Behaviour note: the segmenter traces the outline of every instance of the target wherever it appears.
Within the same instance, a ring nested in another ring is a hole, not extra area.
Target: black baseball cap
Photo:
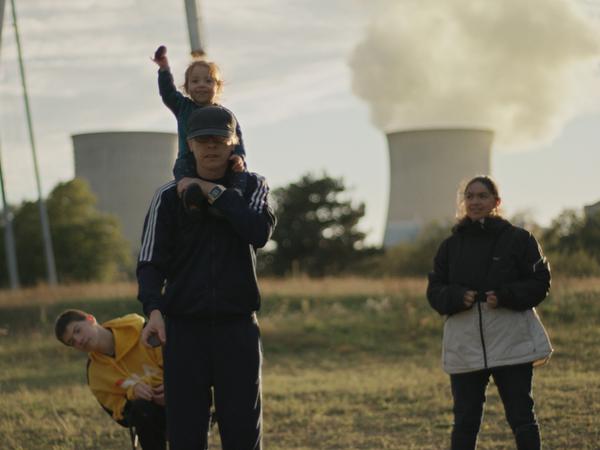
[[[214,106],[205,106],[193,111],[188,120],[187,125],[187,138],[190,139],[200,136],[220,136],[230,138],[236,134],[237,121],[230,111],[222,107]]]

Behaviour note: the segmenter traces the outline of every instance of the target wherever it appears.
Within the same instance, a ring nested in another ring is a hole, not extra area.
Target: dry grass
[[[361,295],[370,296],[403,294],[408,295],[417,295],[423,293],[426,285],[425,279],[413,278],[383,278],[379,279],[355,277],[327,278],[316,279],[307,277],[285,278],[264,278],[259,281],[262,293],[267,296],[304,296],[335,297],[351,295]],[[0,306],[53,304],[59,301],[135,297],[137,293],[137,284],[133,282],[122,282],[109,284],[92,283],[51,286],[44,284],[14,291],[5,289],[0,291]]]
[[[284,278],[272,278],[262,279],[260,284],[262,293],[267,296],[317,297],[324,298],[351,296],[359,296],[406,295],[421,295],[425,291],[426,283],[425,278],[367,278],[355,276],[351,277],[328,277],[317,279],[306,277]]]
[[[312,297],[327,298],[349,296],[354,296],[421,295],[425,292],[426,278],[371,278],[350,276],[348,277],[327,277],[318,279],[306,277],[282,278],[262,278],[260,282],[261,292],[266,296],[289,297]],[[120,282],[109,284],[95,283],[59,285],[54,287],[43,284],[34,287],[17,290],[0,290],[0,308],[4,306],[42,305],[54,304],[60,301],[73,301],[95,299],[132,298],[137,295],[137,284],[133,282]],[[600,278],[558,278],[553,281],[552,293],[559,296],[567,292],[574,295],[584,292],[600,292]]]
[[[355,277],[313,279],[306,277],[298,277],[289,279],[267,278],[261,279],[260,284],[262,293],[266,296],[288,296],[297,297],[301,296],[326,298],[353,295],[373,296],[402,294],[407,295],[418,295],[424,292],[426,280],[414,278],[385,278],[379,279]],[[50,286],[43,284],[33,287],[16,290],[0,290],[0,307],[32,305],[51,305],[58,302],[88,300],[92,299],[131,298],[137,296],[137,284],[133,281],[108,284],[93,283]]]
[[[433,450],[447,448],[452,417],[449,381],[439,366],[442,321],[424,299],[425,280],[344,278],[322,279],[263,280],[264,307],[260,317],[264,348],[264,397],[265,447],[272,450],[345,449]],[[29,307],[0,310],[7,327],[22,331],[0,337],[0,448],[10,450],[114,450],[128,448],[128,433],[113,422],[99,407],[85,385],[85,356],[56,343],[48,326],[28,326],[36,305]],[[549,364],[535,372],[536,405],[546,450],[597,450],[600,434],[600,329],[597,325],[599,279],[577,280],[555,280],[552,297],[539,308],[556,350]],[[119,297],[93,303],[107,318],[137,308],[134,283],[119,286],[62,286],[42,301],[57,303],[48,310],[63,307],[58,299],[84,303],[83,298]],[[490,450],[515,448],[495,386],[490,386],[479,448]],[[43,289],[10,299],[33,302],[47,294]]]
[[[110,298],[116,298],[135,297],[137,294],[137,284],[129,282],[107,284],[97,283],[75,284],[70,284],[55,286],[51,286],[44,284],[17,290],[0,290],[0,307],[34,305],[49,305],[54,304],[60,301],[71,300],[75,301],[80,300]]]

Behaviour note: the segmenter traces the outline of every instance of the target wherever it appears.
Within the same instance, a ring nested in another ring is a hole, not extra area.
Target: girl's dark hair
[[[500,199],[498,185],[494,179],[488,175],[478,175],[465,182],[462,182],[457,192],[457,210],[456,214],[457,222],[453,229],[455,229],[469,220],[466,214],[464,199],[467,189],[474,183],[478,182],[484,185],[489,192],[493,195],[495,199]],[[501,217],[501,213],[496,209],[492,213],[493,216],[497,217]]]

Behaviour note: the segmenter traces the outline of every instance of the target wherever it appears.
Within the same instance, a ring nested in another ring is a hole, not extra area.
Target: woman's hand
[[[467,290],[464,295],[463,298],[463,303],[465,307],[470,308],[473,306],[477,292],[472,290]]]
[[[486,294],[486,302],[489,307],[493,309],[497,308],[498,306],[498,300],[495,291],[488,291],[484,294]]]

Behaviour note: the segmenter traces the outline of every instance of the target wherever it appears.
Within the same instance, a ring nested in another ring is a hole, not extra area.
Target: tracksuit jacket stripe
[[[160,206],[163,193],[170,188],[175,185],[175,181],[171,181],[157,190],[150,206],[148,217],[142,243],[139,261],[151,261],[154,248],[156,225],[158,215],[158,211]]]
[[[265,182],[265,178],[258,178],[258,183],[256,188],[252,195],[250,203],[250,207],[258,212],[262,212],[269,190],[268,186]]]

